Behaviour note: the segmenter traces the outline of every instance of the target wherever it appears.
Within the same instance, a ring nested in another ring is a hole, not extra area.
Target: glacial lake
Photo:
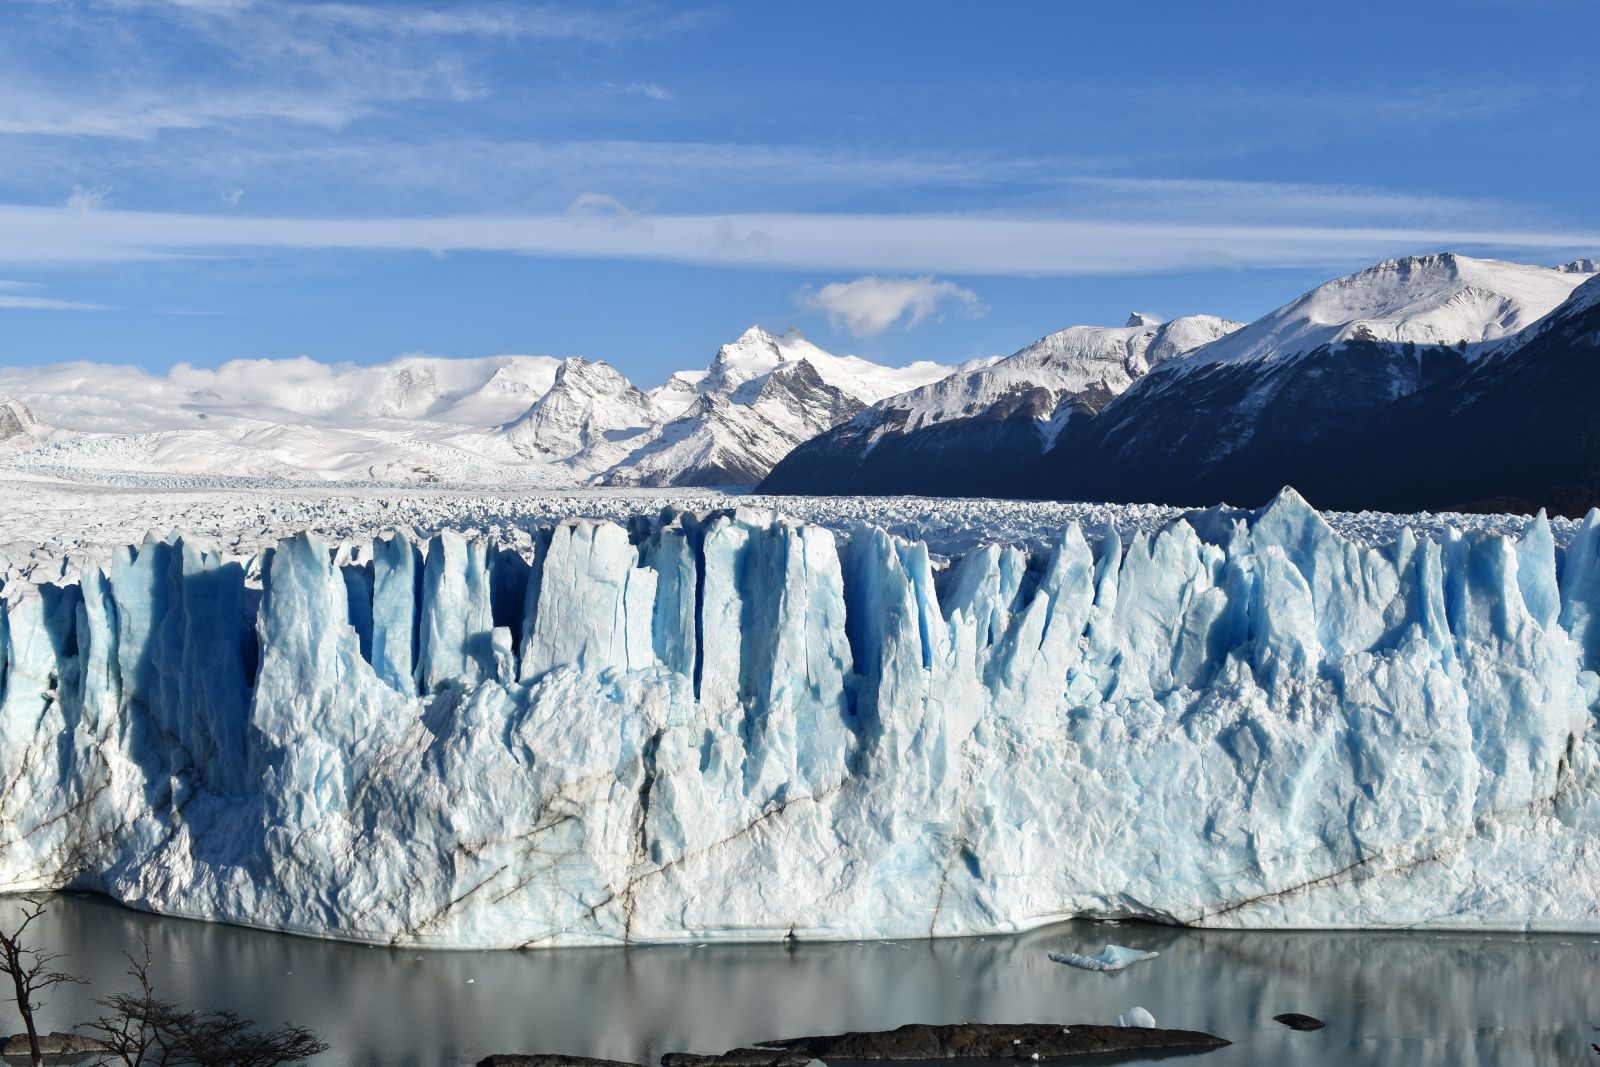
[[[333,1046],[319,1066],[454,1067],[497,1051],[560,1052],[652,1063],[668,1051],[720,1051],[756,1040],[927,1022],[1115,1022],[1118,1012],[1141,1004],[1164,1026],[1206,1030],[1236,1042],[1229,1048],[1184,1058],[1200,1067],[1273,1064],[1319,1067],[1371,1064],[1454,1067],[1591,1062],[1600,1020],[1600,936],[1405,932],[1243,932],[1186,930],[1139,924],[1067,923],[1015,936],[942,940],[456,952],[355,946],[131,912],[99,897],[62,894],[35,927],[39,946],[68,954],[60,965],[93,981],[93,987],[58,987],[41,1017],[45,1027],[63,1029],[91,1015],[93,997],[122,987],[123,953],[148,938],[160,994],[186,1005],[231,1008],[264,1023],[290,1021],[316,1029]],[[1049,951],[1098,952],[1107,942],[1159,952],[1160,957],[1111,975],[1077,970],[1048,960]],[[1326,1029],[1301,1034],[1271,1020],[1282,1012],[1305,1012],[1326,1020]],[[21,1030],[10,1000],[0,1002],[0,1033]],[[0,900],[0,913],[9,917],[15,903]]]

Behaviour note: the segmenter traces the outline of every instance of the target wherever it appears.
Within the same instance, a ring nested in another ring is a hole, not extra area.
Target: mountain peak
[[[630,438],[655,421],[651,401],[626,378],[605,362],[574,356],[564,359],[556,371],[553,387],[536,401],[522,417],[504,428],[508,438],[517,451],[530,458],[553,459],[571,458],[583,451]]]
[[[555,381],[560,382],[574,375],[582,376],[595,367],[607,367],[602,361],[591,361],[585,357],[573,355],[562,358],[555,372]]]
[[[751,325],[731,345],[723,347],[736,347],[751,344],[776,344],[777,338],[759,325]]]
[[[44,427],[30,409],[20,401],[0,393],[0,447],[27,447],[36,443],[42,438]]]
[[[1329,281],[1224,339],[1207,345],[1181,365],[1188,369],[1224,362],[1295,358],[1325,345],[1346,342],[1405,343],[1434,346],[1472,345],[1495,340],[1524,328],[1561,304],[1584,278],[1576,272],[1442,252],[1386,260],[1353,274]]]
[[[1454,277],[1460,274],[1464,265],[1479,262],[1452,252],[1442,252],[1396,257],[1382,261],[1354,274],[1327,284],[1347,283],[1356,279],[1368,279],[1395,276],[1403,281],[1414,276]]]
[[[1162,318],[1135,311],[1130,314],[1125,324],[1125,328],[1144,328],[1160,326],[1163,322]]]
[[[1559,272],[1573,274],[1589,274],[1600,273],[1600,262],[1592,258],[1580,258],[1553,268]]]
[[[556,369],[551,392],[575,392],[591,395],[602,394],[619,395],[638,391],[626,377],[606,362],[578,356],[569,356],[562,360]]]
[[[778,338],[758,326],[751,326],[734,341],[720,347],[706,374],[699,383],[700,391],[730,391],[745,382],[770,372],[788,359]]]

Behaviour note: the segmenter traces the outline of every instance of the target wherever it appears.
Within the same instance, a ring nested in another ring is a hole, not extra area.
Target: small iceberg
[[[1049,953],[1049,960],[1086,970],[1105,972],[1119,971],[1130,964],[1157,957],[1159,952],[1150,952],[1108,944],[1099,955],[1088,956],[1077,953]]]
[[[1136,1006],[1118,1015],[1118,1026],[1124,1028],[1156,1028],[1154,1016],[1142,1006]]]

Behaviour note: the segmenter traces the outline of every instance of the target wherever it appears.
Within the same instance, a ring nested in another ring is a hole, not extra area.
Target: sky
[[[707,360],[748,326],[796,327],[823,347],[895,364],[1002,354],[1069,324],[1120,325],[1133,310],[1164,316],[1206,312],[1249,321],[1324,280],[1391,256],[1442,250],[1551,264],[1600,253],[1599,5],[1589,0],[1414,0],[1314,8],[1277,3],[899,2],[531,4],[259,0],[0,0],[0,363],[23,365],[82,359],[164,367],[296,355],[369,364],[417,352],[462,357],[518,352],[603,359],[646,386]]]

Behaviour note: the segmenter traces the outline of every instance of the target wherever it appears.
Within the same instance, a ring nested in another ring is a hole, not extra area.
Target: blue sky
[[[584,4],[302,3],[249,0],[0,0],[0,360],[18,365],[80,358],[150,365],[301,355],[366,363],[418,351],[455,356],[518,352],[601,357],[647,385],[706,359],[747,325],[797,326],[823,346],[890,362],[1010,352],[1040,334],[1076,323],[1120,323],[1130,310],[1254,317],[1326,278],[1392,255],[1446,248],[1542,263],[1600,254],[1598,5],[1586,0],[1347,3],[1317,10],[1276,3],[1028,3]]]

